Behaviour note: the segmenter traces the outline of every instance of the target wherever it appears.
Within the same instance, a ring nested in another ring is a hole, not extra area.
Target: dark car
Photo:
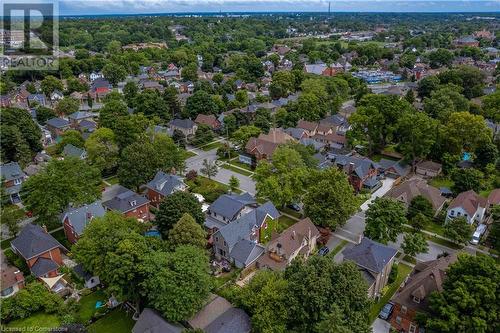
[[[295,203],[288,205],[287,206],[287,207],[295,211],[300,212],[301,209],[299,205]]]
[[[379,314],[379,318],[384,319],[382,320],[387,320],[390,316],[394,308],[394,304],[392,303],[386,303],[382,309]]]
[[[318,252],[318,255],[323,256],[327,255],[329,252],[330,251],[328,247],[326,246],[322,247]]]

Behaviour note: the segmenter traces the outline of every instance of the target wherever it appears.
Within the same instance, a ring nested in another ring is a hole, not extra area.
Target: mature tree
[[[462,87],[464,96],[469,99],[480,96],[483,94],[482,90],[484,86],[484,81],[485,75],[479,68],[470,66],[460,66],[455,68],[442,72],[438,75],[439,79],[442,84],[454,84]]]
[[[451,66],[452,62],[454,58],[454,54],[450,51],[448,49],[440,48],[436,50],[428,53],[427,56],[429,60],[431,68],[439,68],[445,66]]]
[[[406,233],[403,240],[402,249],[404,253],[413,257],[417,254],[422,253],[427,253],[429,248],[426,240],[424,235],[418,231],[414,233]]]
[[[255,171],[254,177],[256,181],[256,188],[259,196],[269,199],[277,206],[284,206],[298,200],[302,195],[308,179],[308,170],[299,153],[291,148],[287,147],[279,147],[273,154],[271,163],[264,160],[259,162]]]
[[[426,329],[432,332],[449,333],[455,332],[462,333],[468,332],[489,333],[498,332],[500,326],[498,318],[500,309],[498,297],[500,282],[500,271],[493,258],[486,256],[474,256],[466,254],[460,254],[457,262],[450,266],[447,272],[442,292],[431,294],[429,301],[430,314],[427,318]]]
[[[181,76],[184,81],[196,81],[198,78],[198,73],[197,75],[198,68],[197,64],[193,62],[192,62],[182,68],[181,72]]]
[[[217,115],[220,111],[218,106],[212,98],[212,96],[203,90],[199,90],[192,95],[187,98],[186,105],[184,109],[183,114],[186,118],[190,118],[195,119],[198,114],[207,114],[205,115],[213,114]]]
[[[314,156],[316,153],[316,151],[312,145],[306,146],[302,144],[291,142],[293,143],[288,143],[284,146],[288,147],[298,152],[300,155],[305,164],[308,168],[316,169],[318,165],[318,161]]]
[[[130,107],[134,107],[135,105],[136,98],[139,92],[139,89],[136,83],[132,81],[128,81],[125,85],[123,90],[124,96],[128,106]]]
[[[490,119],[497,122],[500,122],[500,112],[497,110],[500,110],[500,90],[497,90],[495,93],[485,96],[482,99],[482,108],[485,118]]]
[[[210,179],[218,174],[218,167],[215,163],[215,162],[204,159],[203,162],[202,167],[199,172]]]
[[[164,121],[167,122],[172,118],[171,113],[169,109],[167,104],[160,94],[155,90],[146,90],[137,95],[134,102],[135,106],[135,111],[139,113],[139,112],[149,117],[157,116]]]
[[[297,101],[297,111],[303,119],[310,121],[317,121],[323,118],[326,114],[327,110],[324,104],[316,94],[310,93],[302,93],[299,97]]]
[[[20,229],[19,221],[24,217],[24,211],[15,205],[2,205],[2,209],[0,211],[0,217],[1,223],[7,227],[11,236],[17,236]]]
[[[205,144],[210,142],[214,139],[215,135],[211,127],[205,124],[200,124],[197,129],[194,137],[191,142],[193,144],[197,146]]]
[[[500,205],[496,205],[492,208],[491,213],[491,215],[493,219],[493,223],[490,230],[488,237],[488,239],[491,243],[493,247],[496,251],[500,251]]]
[[[229,180],[229,184],[231,191],[233,191],[237,190],[240,185],[240,182],[238,178],[233,175],[232,175]]]
[[[85,142],[82,135],[79,131],[75,130],[67,130],[61,135],[61,139],[59,143],[58,144],[58,148],[57,150],[59,153],[63,151],[64,147],[69,144],[79,148],[83,148],[85,144]]]
[[[295,81],[293,73],[290,71],[280,70],[282,71],[275,71],[272,76],[273,78],[271,85],[269,86],[269,90],[271,97],[277,99],[281,97],[285,97],[295,90]]]
[[[258,127],[259,128],[264,132],[268,132],[271,127],[272,123],[272,117],[271,113],[268,109],[260,108],[256,110],[256,113],[254,122],[254,126]]]
[[[48,96],[53,92],[56,90],[62,91],[63,89],[63,85],[61,81],[55,77],[51,75],[48,75],[42,80],[41,85],[41,89],[43,93],[47,96]]]
[[[468,169],[456,169],[452,172],[451,177],[453,181],[452,190],[457,194],[470,190],[474,190],[475,192],[479,192],[481,188],[481,182],[484,176],[482,172],[473,168]]]
[[[467,112],[456,112],[451,114],[444,128],[444,133],[440,135],[443,137],[443,144],[447,151],[453,154],[461,154],[463,150],[469,151],[473,151],[479,146],[491,141],[491,131],[487,126],[482,116],[474,115]]]
[[[120,117],[125,117],[129,115],[128,111],[127,106],[122,100],[112,100],[105,103],[103,107],[100,109],[99,116],[99,126],[109,128],[115,130],[115,125],[117,121]]]
[[[420,231],[425,228],[426,225],[431,221],[430,217],[420,212],[419,212],[410,218],[410,223],[415,230]]]
[[[424,78],[418,82],[418,92],[419,96],[423,98],[426,97],[430,96],[432,92],[437,90],[440,84],[440,81],[438,77],[434,75],[432,75]]]
[[[178,96],[178,92],[175,88],[175,87],[170,86],[166,88],[165,88],[164,92],[163,97],[172,115],[172,117],[175,115],[180,114],[181,110],[181,107],[180,102]]]
[[[46,121],[52,118],[56,117],[56,113],[50,108],[45,107],[41,106],[38,106],[36,109],[36,116],[37,122],[41,124],[41,125],[45,125]]]
[[[193,217],[187,213],[184,213],[178,222],[173,225],[172,229],[168,233],[168,240],[171,246],[176,247],[183,245],[190,245],[204,249],[207,243],[206,238],[206,233],[203,229],[201,225],[196,222]]]
[[[435,142],[437,125],[437,121],[430,118],[423,113],[419,112],[407,113],[403,114],[398,122],[398,136],[400,136],[399,148],[406,158],[409,161],[413,164],[417,158],[425,159],[430,152]]]
[[[308,188],[303,200],[306,216],[310,217],[314,224],[334,229],[338,226],[344,225],[348,218],[356,212],[358,208],[357,201],[352,187],[349,183],[345,174],[341,171],[335,168],[329,168],[319,173],[311,180],[311,184]]]
[[[112,128],[115,135],[116,141],[121,151],[126,147],[133,143],[140,141],[145,134],[147,129],[151,128],[153,122],[141,113],[137,114],[133,114],[129,116],[119,117],[115,120]]]
[[[438,89],[432,92],[430,98],[424,98],[424,111],[430,116],[445,122],[453,112],[465,112],[470,110],[470,103],[460,92],[461,88],[454,85],[448,85],[446,86],[442,86]]]
[[[165,198],[160,204],[156,217],[155,223],[160,231],[165,235],[172,229],[175,223],[177,223],[185,213],[189,214],[200,225],[204,223],[205,219],[201,209],[201,204],[195,196],[187,192],[177,191]]]
[[[67,80],[67,88],[66,92],[70,94],[76,91],[77,92],[86,93],[89,89],[89,87],[87,83],[83,82],[78,79],[74,77],[72,77]]]
[[[35,175],[27,179],[23,184],[23,191],[26,191],[23,201],[27,208],[40,218],[43,221],[55,217],[65,209],[70,202],[75,206],[92,202],[100,197],[100,177],[99,170],[89,165],[84,161],[77,158],[68,157],[63,160],[59,160],[55,159],[51,160],[45,168]]]
[[[499,157],[498,147],[493,143],[484,143],[476,148],[475,152],[476,156],[474,163],[481,169],[485,169],[488,164],[496,164]]]
[[[103,67],[102,71],[104,75],[104,76],[112,85],[116,86],[118,82],[122,81],[126,78],[127,72],[123,66],[110,62]]]
[[[75,259],[88,271],[99,277],[102,283],[106,284],[107,290],[119,298],[136,300],[138,296],[138,285],[140,277],[138,266],[143,260],[148,251],[146,240],[141,234],[144,227],[135,218],[128,218],[116,212],[108,212],[102,217],[93,218],[92,223],[87,225],[80,239],[72,248],[72,253]]]
[[[207,256],[198,248],[191,246],[180,246],[172,253],[167,253],[156,251],[146,256],[144,261],[140,267],[141,272],[145,278],[141,285],[142,293],[153,307],[162,313],[165,318],[170,321],[175,321],[186,320],[192,317],[204,304],[209,294],[211,284],[210,276],[208,272],[209,265]]]
[[[353,327],[350,322],[347,321],[343,312],[340,307],[335,304],[332,308],[331,313],[324,315],[324,317],[315,327],[315,332],[320,333],[355,333],[356,327]]]
[[[473,226],[469,225],[465,217],[457,217],[447,221],[444,227],[444,235],[449,238],[458,243],[462,244],[466,244],[471,238],[473,231]]]
[[[79,109],[80,104],[76,99],[69,97],[65,97],[58,102],[55,108],[56,113],[60,115],[68,115],[78,111]]]
[[[86,141],[85,146],[88,156],[87,160],[92,165],[98,168],[101,172],[114,169],[117,166],[119,157],[119,148],[115,141],[115,136],[112,130],[107,128],[101,127],[92,133]]]
[[[237,143],[240,147],[244,147],[249,139],[252,137],[256,137],[261,133],[261,129],[255,126],[249,125],[251,126],[243,126],[239,127],[236,131],[233,132],[231,137],[233,141]]]
[[[366,213],[366,224],[365,235],[371,239],[386,244],[390,241],[394,243],[399,233],[401,233],[403,225],[407,223],[405,208],[401,202],[388,198],[376,198],[369,207]]]
[[[411,219],[415,216],[420,213],[430,218],[434,217],[434,209],[431,202],[425,197],[421,195],[418,195],[412,199],[408,208],[407,216],[409,220],[410,219]]]

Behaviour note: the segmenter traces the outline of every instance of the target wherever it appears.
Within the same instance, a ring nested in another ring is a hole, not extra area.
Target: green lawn
[[[130,333],[135,323],[135,322],[124,310],[120,309],[116,309],[111,312],[102,318],[90,325],[86,330],[90,333]]]
[[[191,157],[196,156],[197,154],[191,151],[185,151],[184,153],[185,159],[187,159]]]
[[[342,240],[332,251],[328,253],[328,256],[331,256],[332,258],[338,253],[346,246],[348,242],[346,240]]]
[[[435,177],[429,181],[429,185],[433,186],[437,188],[444,187],[450,188],[453,186],[454,182],[450,179],[446,177]]]
[[[425,237],[429,240],[435,243],[454,249],[461,249],[464,247],[462,246],[452,242],[438,237],[432,236],[425,234]]]
[[[221,142],[213,142],[199,148],[203,149],[201,150],[208,151],[213,149],[217,149],[223,146],[223,143]]]
[[[10,243],[14,238],[13,236],[13,238],[2,240],[0,244],[1,245],[1,249],[4,250],[8,248],[10,248]]]
[[[433,222],[432,222],[425,224],[424,230],[434,233],[439,235],[444,236],[444,228],[443,226]]]
[[[251,176],[252,174],[251,172],[243,170],[239,168],[233,166],[229,164],[223,164],[221,167],[235,172],[241,174],[245,176]]]
[[[229,162],[227,162],[233,165],[244,169],[248,171],[253,172],[252,167],[247,164],[239,162],[238,160],[233,160]]]
[[[300,219],[301,217],[302,219],[302,215],[301,213],[294,210],[288,207],[287,207],[280,208],[281,211],[287,214],[295,217]]]
[[[202,176],[198,176],[195,180],[187,181],[190,191],[194,193],[198,193],[204,196],[206,201],[210,203],[216,200],[221,194],[225,194],[229,191],[229,187],[226,185],[221,183],[214,180],[211,180],[207,178]]]
[[[119,184],[119,180],[117,176],[116,175],[108,178],[103,179],[103,180],[112,185]]]
[[[416,262],[417,262],[415,258],[409,255],[405,255],[403,258],[404,261],[414,264],[416,264]]]
[[[7,324],[6,327],[11,328],[19,328],[23,332],[27,332],[36,331],[37,328],[41,329],[41,328],[45,329],[52,328],[56,328],[60,326],[60,321],[56,314],[48,314],[40,312],[33,315],[27,318],[15,320]]]
[[[392,297],[398,289],[401,284],[410,273],[413,270],[410,266],[400,263],[398,265],[398,274],[396,279],[393,283],[388,285],[389,288],[382,298],[377,302],[373,304],[370,310],[370,322],[372,322],[376,319],[382,308]]]
[[[278,222],[278,227],[277,232],[280,233],[297,222],[297,221],[287,216],[282,215],[282,216],[279,217]]]
[[[79,302],[80,306],[78,313],[77,314],[79,322],[85,323],[89,321],[93,316],[97,310],[95,307],[97,301],[101,301],[104,303],[106,302],[107,298],[102,290],[98,290],[88,295],[82,297]]]

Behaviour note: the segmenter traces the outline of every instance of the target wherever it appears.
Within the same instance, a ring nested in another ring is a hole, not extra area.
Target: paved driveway
[[[215,177],[213,177],[215,180],[225,184],[229,184],[229,180],[231,176],[235,176],[240,182],[240,189],[249,193],[253,195],[256,193],[255,187],[255,183],[253,179],[247,176],[241,174],[221,167]],[[217,149],[213,149],[208,151],[204,151],[200,149],[196,148],[191,148],[187,150],[194,152],[198,155],[190,157],[186,161],[186,171],[195,170],[199,173],[201,168],[203,167],[203,163],[204,159],[212,162],[218,159],[216,153]]]
[[[378,197],[381,197],[387,193],[392,187],[395,180],[391,178],[386,178],[382,180],[382,186],[373,193],[372,194],[369,200],[368,200],[364,203],[360,207],[362,211],[366,211],[371,203]]]
[[[377,318],[374,322],[372,326],[373,333],[389,333],[390,331],[390,324],[386,321],[383,320],[379,318]]]

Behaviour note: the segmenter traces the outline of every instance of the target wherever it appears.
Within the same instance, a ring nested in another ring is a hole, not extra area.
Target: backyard
[[[6,327],[10,329],[16,328],[23,332],[28,332],[33,331],[34,328],[43,329],[45,332],[52,328],[56,328],[60,326],[60,321],[57,315],[53,314],[48,314],[40,312],[32,315],[30,317],[21,319],[15,320],[7,324]]]
[[[107,298],[102,290],[99,290],[92,293],[82,297],[79,302],[80,307],[77,313],[78,319],[80,322],[85,323],[89,321],[93,317],[97,310],[95,306],[97,301],[106,302]]]
[[[90,325],[86,330],[90,333],[120,333],[131,332],[132,329],[135,323],[134,321],[128,313],[121,309],[115,309],[102,318]]]

